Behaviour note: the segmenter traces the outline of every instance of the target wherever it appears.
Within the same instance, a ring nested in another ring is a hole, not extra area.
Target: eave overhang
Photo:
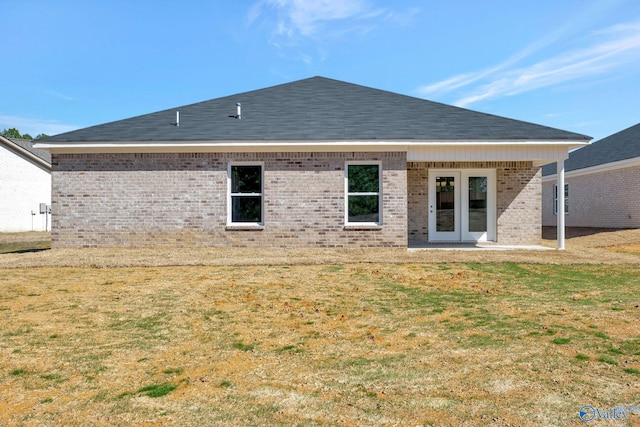
[[[366,140],[314,140],[292,141],[200,141],[133,141],[75,142],[71,143],[51,142],[38,142],[37,147],[58,154],[117,153],[164,153],[251,152],[370,152],[396,151],[407,152],[407,161],[439,161],[473,162],[484,161],[530,161],[535,166],[539,166],[562,159],[567,159],[569,150],[588,144],[588,140],[407,140]]]
[[[527,147],[552,146],[568,150],[587,145],[588,140],[434,140],[377,140],[325,140],[279,141],[250,140],[234,141],[125,141],[75,142],[37,142],[34,147],[56,153],[128,153],[135,152],[140,153],[185,152],[267,152],[282,151],[286,152],[305,151],[409,151],[413,149],[421,149],[449,147],[461,148],[496,147]]]

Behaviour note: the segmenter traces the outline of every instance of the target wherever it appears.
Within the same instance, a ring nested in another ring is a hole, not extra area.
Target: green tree
[[[4,137],[9,138],[22,139],[22,136],[19,131],[15,128],[11,128],[9,129],[4,129],[1,135]]]
[[[33,137],[27,133],[23,134],[21,134],[19,130],[15,128],[11,128],[9,129],[4,129],[0,135],[4,137],[9,138],[18,139],[33,140]],[[42,135],[46,136],[47,135],[41,134]]]

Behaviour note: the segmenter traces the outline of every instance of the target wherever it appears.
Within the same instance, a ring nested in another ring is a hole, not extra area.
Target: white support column
[[[565,189],[564,164],[564,159],[559,159],[557,162],[557,250],[565,250],[565,194],[564,187]]]

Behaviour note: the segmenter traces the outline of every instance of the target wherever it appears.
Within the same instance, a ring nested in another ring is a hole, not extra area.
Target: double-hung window
[[[378,163],[368,163],[352,162],[346,164],[345,172],[346,202],[346,225],[381,225],[381,165]]]
[[[569,184],[565,182],[564,189],[564,199],[565,211],[564,209],[565,214],[569,214]],[[558,211],[558,189],[557,185],[554,185],[553,190],[554,199],[553,206],[553,211],[554,215],[557,215]]]
[[[228,170],[229,192],[229,200],[228,223],[231,225],[254,225],[259,226],[263,225],[263,164],[230,164]]]

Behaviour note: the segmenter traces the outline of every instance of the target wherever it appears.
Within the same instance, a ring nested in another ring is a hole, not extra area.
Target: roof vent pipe
[[[180,125],[180,112],[178,111],[176,111],[176,126],[179,127]]]
[[[236,103],[237,111],[236,117],[237,119],[241,119],[241,103]]]

